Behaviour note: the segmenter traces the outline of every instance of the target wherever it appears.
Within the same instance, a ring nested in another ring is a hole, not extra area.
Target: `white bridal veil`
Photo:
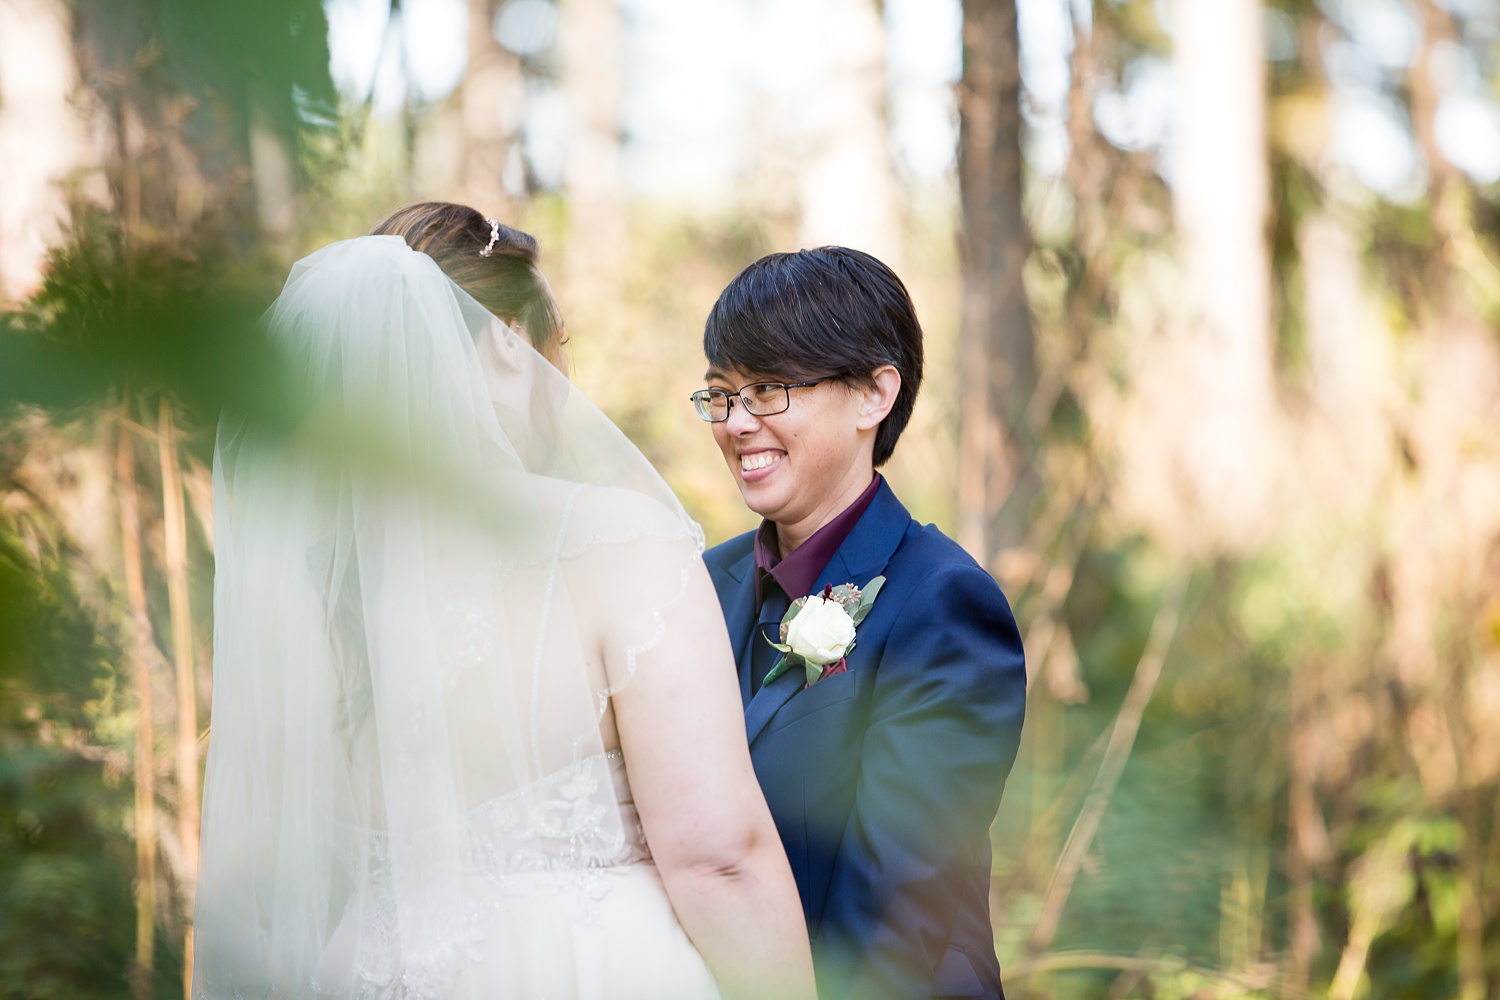
[[[514,871],[565,871],[590,857],[605,857],[622,839],[621,815],[567,789],[598,786],[606,746],[599,727],[611,693],[645,670],[702,547],[702,534],[640,452],[547,361],[397,236],[374,236],[333,244],[297,263],[267,317],[273,337],[300,374],[290,393],[302,408],[291,433],[227,415],[221,424],[215,459],[215,668],[196,916],[196,997],[443,996],[475,916],[464,884],[479,872],[502,883]]]

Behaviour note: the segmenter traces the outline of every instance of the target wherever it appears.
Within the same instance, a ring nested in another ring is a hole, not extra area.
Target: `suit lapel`
[[[768,685],[763,685],[750,701],[746,711],[746,721],[747,739],[752,745],[778,710],[786,704],[806,684],[806,674],[800,669],[787,671]]]
[[[827,584],[837,586],[848,583],[864,586],[884,569],[899,546],[911,521],[910,515],[883,481],[870,505],[820,575],[816,590]],[[774,715],[806,684],[805,675],[798,669],[784,674],[771,684],[765,686],[747,703],[746,716],[747,735],[752,746]],[[743,616],[737,616],[731,626],[733,634],[740,645],[737,649],[743,695],[748,696],[750,644],[746,641],[755,630],[753,572],[746,571],[745,578],[748,582]],[[745,565],[753,568],[753,554]]]
[[[867,509],[819,577],[818,588],[830,583],[836,586],[851,582],[861,587],[883,571],[904,538],[911,521],[910,514],[896,497],[887,482],[883,482]]]
[[[725,615],[726,623],[731,639],[742,697],[742,705],[749,706],[751,689],[750,676],[751,639],[756,623],[753,552],[724,570],[733,582],[726,590]]]

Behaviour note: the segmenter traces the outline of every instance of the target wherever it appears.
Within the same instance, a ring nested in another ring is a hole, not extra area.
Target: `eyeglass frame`
[[[772,380],[764,380],[748,383],[734,390],[706,388],[698,390],[690,395],[689,399],[694,405],[695,411],[703,422],[716,423],[727,422],[731,415],[735,399],[739,400],[746,413],[759,418],[783,413],[790,409],[790,389],[814,386],[837,379],[841,376],[831,375],[814,380],[791,383],[785,383]],[[749,402],[743,394],[745,390],[757,386],[781,386],[786,402],[786,407],[766,413],[758,413],[751,409]],[[725,416],[717,420],[705,415],[698,405],[699,394],[721,392],[726,396],[726,409]]]

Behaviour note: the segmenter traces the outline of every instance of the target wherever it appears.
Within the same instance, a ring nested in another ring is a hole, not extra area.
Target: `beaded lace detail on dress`
[[[652,861],[632,798],[621,751],[613,750],[578,762],[530,786],[493,799],[468,812],[459,835],[464,896],[456,910],[448,900],[442,909],[460,915],[429,949],[415,949],[399,938],[402,917],[431,922],[439,913],[398,913],[387,854],[393,833],[345,828],[342,847],[351,875],[362,867],[365,874],[348,907],[362,929],[354,965],[358,1000],[439,1000],[447,994],[492,912],[516,898],[537,892],[568,893],[576,900],[576,917],[585,923],[595,920],[595,906],[609,890],[608,869]],[[429,837],[435,844],[450,845],[453,831],[431,829],[402,835],[419,843]]]

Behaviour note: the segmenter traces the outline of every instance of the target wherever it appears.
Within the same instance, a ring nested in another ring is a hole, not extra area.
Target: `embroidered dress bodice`
[[[539,896],[545,906],[562,906],[576,924],[599,927],[602,905],[619,877],[636,865],[656,872],[631,794],[625,760],[618,749],[584,759],[528,787],[492,799],[471,810],[459,831],[428,829],[401,833],[345,828],[342,849],[347,874],[358,887],[345,914],[364,930],[352,966],[359,1000],[400,997],[410,1000],[437,1000],[446,996],[466,959],[482,953],[491,933],[490,922],[516,908],[526,897]],[[397,912],[390,871],[384,860],[391,839],[400,835],[437,851],[457,844],[465,896],[455,908],[452,900],[433,900],[427,920],[443,913],[460,914],[460,920],[429,954],[420,954],[398,938],[402,914]]]
[[[538,786],[492,800],[475,810],[470,821],[474,871],[499,882],[518,873],[551,872],[577,872],[647,862],[652,860],[631,794],[624,758],[618,749],[589,759],[546,778]]]
[[[532,785],[494,798],[474,808],[464,819],[462,830],[420,829],[403,834],[345,827],[340,854],[349,875],[356,878],[363,867],[370,871],[365,881],[378,891],[384,867],[382,860],[392,839],[401,836],[420,846],[427,840],[434,846],[458,843],[462,874],[501,889],[519,889],[511,880],[521,874],[550,873],[559,876],[558,886],[580,885],[592,870],[652,861],[631,795],[625,762],[619,749],[585,759]]]

